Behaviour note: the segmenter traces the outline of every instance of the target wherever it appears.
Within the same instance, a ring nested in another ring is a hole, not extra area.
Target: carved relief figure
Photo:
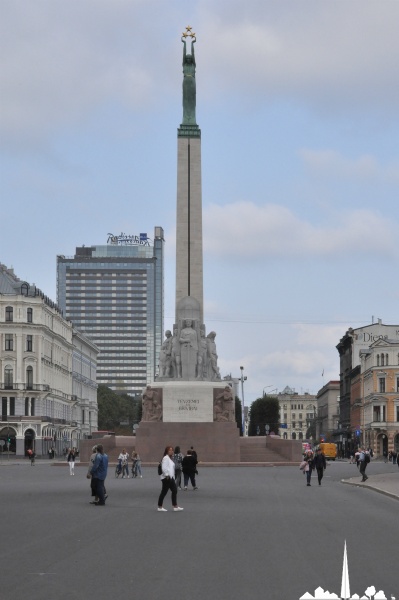
[[[232,393],[232,390],[230,386],[225,386],[224,390],[216,396],[214,403],[214,421],[234,421],[234,401]]]
[[[173,376],[175,379],[179,379],[182,377],[181,360],[181,355],[180,342],[178,336],[178,328],[174,326],[173,333],[172,341],[171,360],[173,372]]]
[[[185,326],[180,333],[181,355],[182,376],[183,380],[194,379],[196,375],[196,371],[198,350],[198,343],[197,334],[192,325],[192,320],[188,319],[185,322]]]
[[[170,377],[170,370],[172,358],[171,356],[172,350],[172,334],[168,329],[165,333],[166,339],[163,343],[160,350],[159,359],[159,377]]]
[[[197,375],[197,379],[202,379],[207,378],[207,370],[208,366],[207,361],[207,341],[205,337],[205,331],[204,327],[200,327],[200,336],[198,352],[198,360]]]
[[[143,394],[143,398],[142,402],[143,410],[142,421],[158,421],[162,420],[162,407],[157,391],[151,388],[151,386],[148,386]]]
[[[208,334],[207,339],[207,347],[208,353],[207,351],[208,367],[208,375],[210,380],[220,379],[220,374],[219,369],[217,363],[218,356],[216,350],[216,345],[215,341],[216,333],[213,331]]]

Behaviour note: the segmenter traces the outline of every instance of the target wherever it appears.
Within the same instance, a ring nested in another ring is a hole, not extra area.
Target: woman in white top
[[[129,456],[124,447],[123,450],[120,454],[118,458],[118,461],[120,461],[120,465],[122,469],[122,478],[125,478],[125,474],[129,479],[128,460]]]
[[[173,511],[182,511],[183,509],[177,505],[177,488],[175,480],[175,465],[172,459],[175,450],[171,446],[165,448],[164,455],[162,461],[162,473],[160,476],[162,484],[162,489],[158,501],[158,511],[167,512],[163,507],[163,501],[168,491],[171,490]]]

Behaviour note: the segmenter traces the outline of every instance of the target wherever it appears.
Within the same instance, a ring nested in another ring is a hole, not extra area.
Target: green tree
[[[120,435],[132,435],[132,425],[141,419],[141,412],[142,408],[141,398],[133,397],[127,394],[120,394],[115,392],[106,386],[102,384],[98,386],[97,396],[98,404],[98,426],[99,430],[106,430],[113,431]]]
[[[259,427],[260,435],[265,435],[265,425],[269,425],[269,433],[273,432],[278,435],[280,422],[279,415],[279,402],[277,397],[264,395],[263,397],[259,398],[252,403],[249,413],[249,424],[248,435],[253,436],[257,435],[257,428]]]
[[[240,400],[236,395],[235,398],[235,419],[238,427],[240,431],[240,436],[244,435],[243,434],[242,427],[242,405]]]

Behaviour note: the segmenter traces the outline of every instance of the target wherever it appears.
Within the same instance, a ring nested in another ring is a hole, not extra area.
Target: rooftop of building
[[[17,277],[12,267],[10,268],[0,262],[0,295],[9,296],[21,296],[33,298],[40,298],[49,306],[62,314],[62,312],[58,305],[45,295],[40,288],[37,287],[35,283],[29,284],[28,282],[24,281]]]

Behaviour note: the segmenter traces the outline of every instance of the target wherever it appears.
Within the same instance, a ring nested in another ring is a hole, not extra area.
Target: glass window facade
[[[156,226],[153,245],[108,245],[77,248],[74,258],[57,257],[57,303],[76,328],[84,333],[100,348],[97,370],[97,382],[108,385],[111,389],[132,394],[140,392],[144,386],[154,380],[163,333],[164,287],[164,248],[163,229]]]

